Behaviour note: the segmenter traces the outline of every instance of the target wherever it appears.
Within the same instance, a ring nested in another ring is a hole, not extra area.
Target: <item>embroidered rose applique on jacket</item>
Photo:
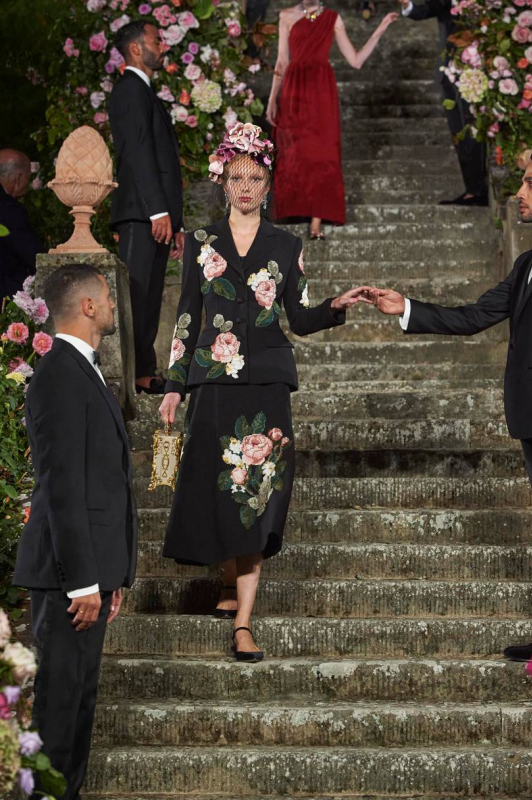
[[[214,317],[213,325],[221,331],[209,349],[203,348],[196,349],[194,356],[197,363],[201,366],[210,369],[205,378],[211,379],[218,378],[224,373],[236,379],[245,362],[244,357],[239,352],[241,342],[231,331],[234,322],[225,319],[220,313]]]
[[[187,312],[180,316],[174,329],[170,358],[168,378],[186,385],[187,375],[186,367],[189,365],[191,358],[190,354],[186,352],[186,346],[184,342],[189,336],[188,328],[191,323],[191,317]]]
[[[200,289],[204,295],[208,294],[212,288],[216,294],[230,300],[236,299],[236,289],[230,281],[221,277],[225,272],[228,265],[226,260],[212,247],[212,243],[218,238],[214,235],[209,236],[205,230],[200,229],[195,231],[194,235],[197,241],[203,241],[197,261],[202,268],[205,280]]]
[[[275,314],[280,315],[281,309],[276,300],[277,284],[282,283],[283,275],[280,273],[278,264],[274,261],[269,261],[267,268],[263,268],[257,273],[252,273],[247,280],[247,284],[255,294],[255,298],[257,302],[263,309],[256,318],[255,322],[255,326],[260,327],[265,327],[270,325],[275,319]]]
[[[298,282],[298,291],[301,291],[302,296],[299,302],[306,308],[309,307],[308,286],[307,278],[306,278],[304,266],[304,250],[302,250],[299,256],[298,263],[299,268],[302,274]]]

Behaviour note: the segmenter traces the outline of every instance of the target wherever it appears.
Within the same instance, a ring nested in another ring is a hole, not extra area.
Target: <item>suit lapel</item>
[[[532,266],[532,258],[530,258],[525,261],[521,270],[519,292],[516,309],[515,319],[516,317],[516,321],[524,309],[532,293],[532,281],[528,281],[528,277]]]
[[[267,268],[268,256],[270,252],[274,249],[276,243],[275,238],[277,234],[275,227],[265,220],[261,220],[260,227],[254,240],[246,257],[246,272],[257,271],[262,268]]]
[[[219,253],[238,274],[241,278],[245,278],[245,272],[251,272],[254,267],[259,269],[267,266],[267,256],[275,246],[276,228],[267,221],[262,220],[254,240],[246,256],[246,270],[244,271],[242,260],[237,251],[229,224],[228,218],[227,216],[211,227],[209,231],[218,237],[211,246]]]
[[[244,280],[244,272],[241,259],[236,249],[227,216],[211,227],[210,232],[216,236],[216,240],[212,242],[212,246],[227,262],[229,266],[233,268],[240,277]]]
[[[110,388],[101,379],[94,368],[85,357],[73,346],[70,343],[60,339],[54,339],[54,349],[60,349],[76,360],[78,364],[95,385],[104,398],[114,418],[120,434],[123,440],[125,447],[129,449],[129,443],[125,426],[119,405]]]

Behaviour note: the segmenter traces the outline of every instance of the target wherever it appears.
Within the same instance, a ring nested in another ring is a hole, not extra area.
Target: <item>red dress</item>
[[[335,224],[345,224],[345,195],[341,164],[341,136],[338,94],[334,73],[328,59],[334,36],[334,27],[338,14],[326,8],[314,22],[304,17],[294,24],[289,35],[290,62],[282,86],[277,123],[273,133],[277,148],[276,163],[274,175],[274,217],[278,220],[316,217]]]

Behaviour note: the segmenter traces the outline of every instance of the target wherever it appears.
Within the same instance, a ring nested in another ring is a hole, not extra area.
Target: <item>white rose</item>
[[[0,608],[0,648],[4,647],[8,643],[11,636],[11,630],[8,615]]]
[[[172,121],[175,125],[176,122],[184,122],[187,118],[189,114],[188,110],[184,106],[180,105],[172,106],[171,113],[170,111]]]
[[[13,668],[13,673],[16,680],[19,684],[23,684],[28,679],[34,677],[36,670],[36,662],[33,653],[19,642],[8,643],[4,650],[3,656],[4,660],[11,664]]]

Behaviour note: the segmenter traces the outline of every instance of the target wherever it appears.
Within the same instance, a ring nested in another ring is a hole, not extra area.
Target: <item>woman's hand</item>
[[[331,308],[335,310],[343,310],[362,301],[361,292],[360,288],[354,288],[349,290],[340,296],[333,299],[331,303]]]
[[[267,107],[266,114],[266,118],[269,124],[275,127],[276,125],[276,119],[278,110],[277,101],[275,100],[270,100]]]
[[[375,32],[376,35],[380,38],[384,33],[390,25],[397,21],[400,15],[395,12],[389,12],[383,19],[380,23]]]
[[[175,392],[171,392],[166,394],[159,408],[159,413],[164,423],[168,423],[173,424],[175,421],[176,410],[180,404],[182,399],[180,394]]]

